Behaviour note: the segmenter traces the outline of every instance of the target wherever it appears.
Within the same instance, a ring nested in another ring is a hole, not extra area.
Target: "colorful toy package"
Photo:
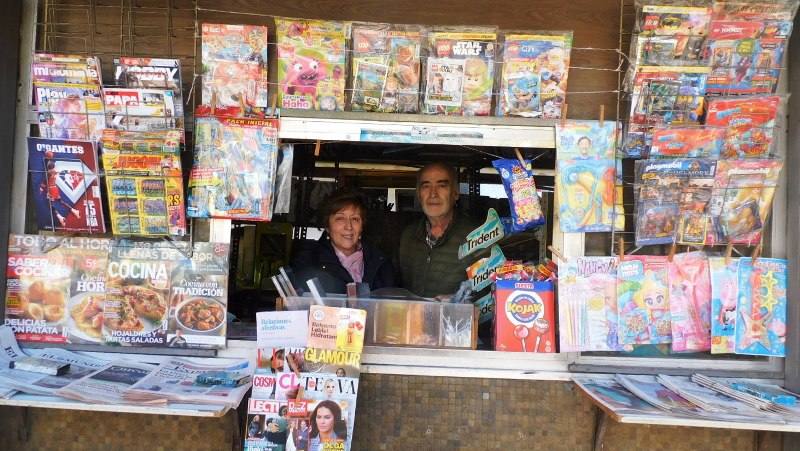
[[[503,66],[499,100],[497,108],[497,116],[541,117],[552,119],[561,117],[561,110],[566,98],[572,39],[572,32],[543,32],[528,34],[509,34],[505,36],[503,55]]]
[[[735,353],[735,327],[737,320],[737,306],[739,289],[738,278],[739,258],[731,258],[729,263],[725,263],[725,258],[719,257],[709,257],[709,264],[711,287],[711,354]]]
[[[39,229],[63,232],[104,233],[105,227],[99,182],[97,154],[94,143],[85,141],[72,141],[37,138],[28,138],[28,167],[31,177],[31,187]]]
[[[704,244],[705,240],[704,234],[715,175],[716,164],[714,160],[698,159],[673,159],[671,160],[640,160],[635,163],[636,184],[634,189],[635,201],[637,206],[636,239],[637,246],[672,243],[679,239],[687,244]]]
[[[97,57],[90,57],[75,55],[48,54],[46,53],[34,53],[31,65],[31,80],[34,82],[43,82],[77,84],[101,85],[101,77],[100,62]]]
[[[650,159],[667,158],[705,158],[718,159],[722,151],[726,131],[722,128],[712,127],[658,127],[653,130],[652,143],[649,154]]]
[[[597,351],[617,351],[622,349],[618,342],[617,331],[618,314],[617,309],[617,275],[618,257],[580,257],[561,264],[558,282],[559,297],[558,301],[559,319],[560,352]]]
[[[170,89],[173,93],[175,116],[180,117],[184,116],[180,59],[156,58],[119,57],[114,59],[114,66],[115,70],[114,77],[117,85],[130,88],[153,88]]]
[[[638,34],[632,42],[632,53],[634,63],[638,65],[673,66],[703,64],[703,50],[711,17],[711,9],[706,7],[695,7],[668,5],[657,5],[649,4],[641,6],[638,10],[637,25]]]
[[[625,345],[653,344],[668,343],[672,342],[669,298],[667,256],[625,256],[625,260],[620,263],[617,270],[618,277],[617,291],[618,313],[618,335],[620,344]]]
[[[226,113],[240,116],[253,114],[264,110],[269,106],[268,87],[268,30],[266,26],[218,24],[203,23],[202,28],[202,72],[203,76],[202,105],[211,105],[215,99],[215,108],[221,107]]]
[[[497,32],[493,27],[483,29],[458,29],[434,31],[428,34],[428,48],[429,54],[426,67],[424,113],[429,114],[474,116],[487,116],[491,114],[492,98],[497,41]]]
[[[569,121],[556,127],[557,161],[558,175],[556,179],[556,187],[559,203],[559,219],[562,232],[599,232],[612,230],[615,213],[621,217],[624,212],[620,199],[615,208],[615,197],[616,175],[615,152],[619,127],[616,122],[606,121],[601,128],[599,121]]]
[[[713,244],[723,244],[727,243],[753,245],[760,242],[762,230],[770,211],[783,162],[779,160],[751,160],[720,160],[717,164],[717,168],[709,210],[712,221],[707,242]]]
[[[704,252],[691,252],[673,256],[673,261],[668,263],[669,271],[669,300],[672,328],[672,352],[693,352],[708,351],[711,346],[711,286],[709,276],[709,262]]]
[[[551,281],[538,282],[526,281],[500,280],[496,282],[495,350],[515,352],[556,353],[554,298],[553,285]]]
[[[422,43],[423,30],[421,26],[407,25],[401,26],[397,25],[368,23],[357,23],[352,25],[352,61],[351,82],[353,90],[350,102],[352,111],[371,111],[409,113],[419,113],[420,67],[420,54]]]
[[[340,111],[344,109],[344,91],[346,79],[346,42],[348,27],[342,22],[276,18],[278,63],[279,103],[282,108],[311,110]]]
[[[190,192],[187,211],[188,217],[205,218],[210,217],[262,221],[269,221],[272,216],[273,189],[277,167],[278,141],[278,121],[271,119],[242,119],[223,117],[197,117],[195,128],[195,158],[189,182]]]
[[[785,357],[787,283],[788,264],[786,260],[770,258],[758,259],[755,263],[749,258],[741,258],[739,266],[739,294],[737,307],[736,336],[736,344],[735,349],[737,354],[759,355],[781,357]]]
[[[183,128],[184,124],[184,119],[182,115],[178,115],[175,104],[174,92],[169,89],[127,88],[103,88],[107,127],[120,130],[139,131],[159,130]]]
[[[39,135],[44,138],[92,141],[99,139],[106,125],[100,86],[92,84],[78,84],[34,82],[34,102],[37,111],[39,130]]]
[[[772,154],[775,131],[776,119],[781,100],[779,96],[758,97],[733,99],[727,98],[710,100],[705,124],[725,130],[725,140],[721,157],[727,159],[752,158],[769,158]]]
[[[506,193],[510,203],[512,219],[512,230],[517,233],[545,223],[545,219],[541,207],[532,171],[528,169],[531,161],[525,160],[526,167],[522,167],[520,161],[513,159],[502,159],[491,162],[499,173]]]

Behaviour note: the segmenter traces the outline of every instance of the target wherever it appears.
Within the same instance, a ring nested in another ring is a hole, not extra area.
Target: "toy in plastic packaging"
[[[663,256],[626,256],[624,261],[620,262],[617,272],[618,278],[617,292],[619,320],[618,325],[618,335],[620,344],[629,345],[670,343],[672,341],[669,297],[667,258]]]
[[[735,353],[735,328],[737,320],[737,305],[739,289],[738,282],[738,276],[739,258],[731,258],[729,263],[722,257],[709,257],[709,264],[711,287],[711,354]]]
[[[370,23],[357,23],[352,25],[352,69],[351,74],[352,94],[350,102],[352,111],[371,111],[409,113],[419,113],[420,67],[420,54],[422,45],[423,27],[412,25],[397,25]]]
[[[195,157],[189,183],[190,191],[187,210],[188,217],[209,218],[207,217],[265,221],[271,220],[278,149],[278,121],[271,119],[242,119],[223,117],[197,117],[195,129]]]
[[[641,35],[650,36],[702,36],[707,34],[709,23],[712,17],[712,11],[710,7],[698,6],[659,4],[655,2],[645,2],[648,4],[637,4],[637,30]]]
[[[429,114],[475,116],[487,116],[491,114],[495,63],[497,42],[497,33],[495,28],[436,30],[428,34],[428,58],[426,67],[424,113]]]
[[[775,139],[775,129],[778,110],[782,99],[778,96],[766,96],[766,97],[710,99],[706,121],[706,125],[720,128],[725,130],[725,140],[721,156],[725,159],[756,158],[767,158],[772,155]]]
[[[344,91],[346,79],[346,41],[349,31],[349,26],[341,22],[294,19],[276,19],[278,67],[279,103],[282,108],[310,110],[340,111],[344,109]]]
[[[524,160],[527,167],[523,167],[520,161],[511,159],[501,159],[491,162],[500,175],[510,203],[512,219],[512,228],[514,232],[520,232],[545,223],[545,219],[542,210],[535,183],[532,170],[528,169],[530,165],[530,160]]]
[[[709,262],[704,252],[692,252],[675,255],[669,265],[669,300],[672,328],[672,352],[692,352],[709,351],[711,344],[711,288],[709,276]]]
[[[549,281],[540,282],[505,280],[496,282],[495,349],[499,351],[518,352],[549,353],[556,352],[555,332],[554,291],[553,283]]]
[[[597,121],[568,121],[556,127],[557,139],[557,168],[556,189],[558,194],[560,227],[563,232],[592,232],[611,231],[614,224],[615,213],[621,215],[623,212],[621,202],[615,202],[616,173],[615,154],[619,130],[617,122],[607,121],[602,124]]]
[[[726,131],[722,128],[712,127],[658,127],[653,131],[652,142],[649,154],[650,159],[667,158],[705,158],[718,159],[722,151]]]
[[[741,258],[739,268],[739,294],[737,307],[736,338],[736,354],[742,354],[785,357],[787,283],[787,261],[782,259],[765,258],[754,261],[748,258]]]
[[[34,82],[33,99],[37,113],[40,137],[54,139],[59,139],[95,141],[102,135],[102,131],[106,125],[101,89],[97,84],[81,84]]]
[[[202,28],[202,71],[203,77],[202,104],[222,109],[220,113],[238,116],[252,116],[263,112],[268,106],[268,29],[264,26],[220,24],[203,23]]]
[[[560,118],[562,107],[565,101],[572,43],[572,32],[542,32],[527,34],[506,34],[504,43],[499,102],[497,109],[497,116],[541,117],[551,119]]]

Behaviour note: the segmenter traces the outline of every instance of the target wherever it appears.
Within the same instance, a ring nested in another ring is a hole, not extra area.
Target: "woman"
[[[361,239],[366,213],[366,207],[361,197],[353,192],[336,192],[324,203],[322,218],[326,231],[320,239],[309,248],[298,253],[292,263],[292,267],[295,274],[295,285],[305,288],[307,280],[317,277],[327,293],[345,294],[347,283],[367,283],[371,290],[394,286],[394,270],[390,260],[377,249],[365,243]]]
[[[318,403],[311,415],[311,430],[309,436],[309,451],[324,451],[323,443],[331,443],[344,442],[347,438],[347,429],[342,418],[342,412],[340,407],[336,402],[329,400],[325,400]]]
[[[310,429],[307,420],[303,419],[299,421],[299,426],[293,431],[293,435],[295,443],[295,446],[298,451],[307,451],[309,442],[309,435]]]
[[[248,428],[248,438],[261,438],[261,432],[260,415],[254,415],[251,419]]]

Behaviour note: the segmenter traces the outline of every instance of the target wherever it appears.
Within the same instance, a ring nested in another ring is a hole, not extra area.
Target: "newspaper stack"
[[[135,384],[155,370],[156,366],[150,364],[125,361],[114,361],[60,389],[55,390],[55,394],[66,398],[94,404],[149,404],[162,405],[166,404],[166,397],[146,402],[135,402],[124,399],[123,394]]]
[[[77,354],[63,349],[53,348],[51,349],[33,349],[28,351],[32,356],[61,363],[66,363],[70,364],[69,370],[65,374],[58,376],[7,368],[0,370],[0,385],[11,387],[21,392],[38,395],[55,395],[57,391],[86,376],[108,365],[108,361]]]
[[[25,356],[19,347],[16,340],[12,329],[8,326],[1,325],[0,328],[0,346],[3,352],[0,352],[0,365],[8,369],[9,362],[17,360]],[[0,378],[0,399],[8,399],[17,393],[17,390]]]
[[[221,371],[251,374],[252,370],[247,360],[238,360],[228,365],[219,366],[197,364],[185,359],[173,358],[162,363],[157,368],[135,382],[122,394],[122,398],[129,403],[148,403],[162,401],[167,401],[194,404],[205,404],[222,405],[232,408],[237,407],[250,387],[250,383],[235,387],[231,387],[219,385],[200,385],[195,382],[196,377],[201,374],[214,371]]]
[[[730,381],[721,379],[716,379],[699,374],[694,374],[691,378],[693,382],[717,392],[738,400],[750,406],[765,412],[771,412],[786,415],[793,415],[797,413],[796,411],[787,407],[771,401],[734,389],[729,385]]]
[[[616,380],[623,386],[643,400],[665,411],[676,414],[693,417],[702,417],[708,413],[682,396],[666,387],[659,382],[656,376],[646,375],[626,375],[616,374]]]

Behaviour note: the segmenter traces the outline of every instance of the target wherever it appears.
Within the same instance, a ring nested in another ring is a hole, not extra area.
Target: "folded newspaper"
[[[114,361],[56,391],[55,394],[62,397],[95,404],[149,404],[162,405],[167,403],[166,397],[145,401],[134,402],[123,398],[123,394],[135,384],[155,370],[156,366],[151,364],[125,361]]]
[[[54,349],[33,349],[28,351],[32,356],[60,363],[70,363],[69,369],[65,374],[58,376],[7,368],[0,369],[0,386],[13,388],[25,393],[41,395],[55,395],[57,390],[64,388],[71,383],[88,375],[107,365],[108,361],[85,356],[62,349],[52,348]]]
[[[133,384],[122,396],[126,401],[138,403],[165,400],[176,402],[195,404],[211,404],[228,406],[233,408],[237,407],[250,387],[250,383],[235,387],[219,385],[202,385],[195,382],[198,375],[214,371],[225,371],[251,375],[253,371],[247,360],[238,360],[228,365],[201,365],[185,359],[173,358],[161,364],[153,371]]]
[[[2,346],[2,352],[0,352],[0,365],[4,368],[8,368],[10,362],[15,361],[26,356],[19,347],[11,327],[4,326],[0,326],[0,346]],[[0,398],[6,399],[11,397],[18,392],[15,388],[1,380],[0,381]]]

